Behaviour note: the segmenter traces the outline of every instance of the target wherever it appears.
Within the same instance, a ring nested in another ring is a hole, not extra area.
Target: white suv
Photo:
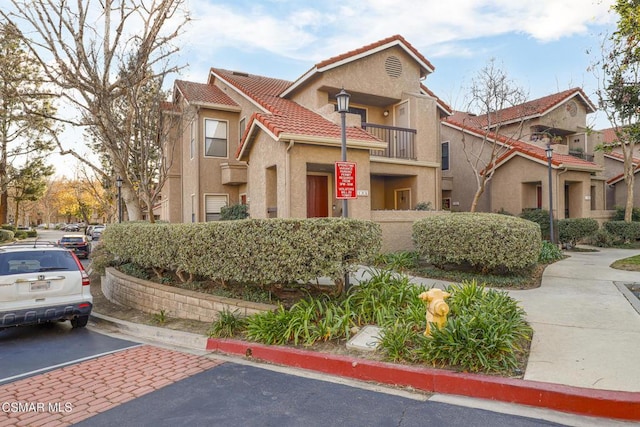
[[[72,328],[86,327],[93,305],[89,278],[78,258],[72,251],[59,247],[53,242],[29,241],[0,246],[0,329],[15,326],[54,321],[70,320]]]

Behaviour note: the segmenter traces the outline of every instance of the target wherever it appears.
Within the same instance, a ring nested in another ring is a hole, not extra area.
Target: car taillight
[[[84,269],[82,271],[81,269],[82,279],[82,286],[89,286],[90,284],[90,279],[88,275]]]

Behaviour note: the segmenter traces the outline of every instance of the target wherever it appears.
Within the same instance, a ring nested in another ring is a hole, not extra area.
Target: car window
[[[25,273],[31,273],[45,271],[68,270],[78,270],[79,268],[71,252],[65,251],[26,251],[22,252],[0,253],[0,276]]]
[[[63,237],[61,240],[61,242],[66,243],[81,243],[85,240],[81,237]]]

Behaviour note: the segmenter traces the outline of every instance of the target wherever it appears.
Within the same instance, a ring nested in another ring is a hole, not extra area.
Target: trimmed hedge
[[[2,228],[1,230],[0,228],[0,242],[5,242],[12,241],[14,238],[14,232],[10,230]]]
[[[449,264],[458,265],[469,265],[478,270],[508,273],[530,267],[537,263],[542,244],[540,228],[537,224],[520,218],[491,213],[453,213],[449,215],[426,217],[413,223],[413,239],[419,252],[437,267],[443,267]]]
[[[518,216],[521,218],[537,223],[540,227],[542,238],[546,240],[550,240],[550,215],[548,210],[540,209],[526,209]],[[554,219],[554,229],[557,230],[557,225],[558,221]]]
[[[604,223],[604,229],[610,234],[619,239],[623,242],[633,242],[640,238],[640,222],[611,221]]]
[[[353,219],[329,218],[313,219],[250,219],[230,221],[184,224],[160,224],[126,223],[110,225],[103,233],[101,239],[105,249],[112,253],[122,262],[131,262],[146,268],[165,269],[220,280],[262,285],[314,280],[320,277],[329,277],[335,280],[339,279],[357,263],[363,263],[372,260],[381,248],[381,228],[373,222]]]
[[[569,218],[565,219],[558,220],[558,235],[560,243],[569,243],[574,246],[580,241],[596,233],[599,228],[598,222],[592,218]]]

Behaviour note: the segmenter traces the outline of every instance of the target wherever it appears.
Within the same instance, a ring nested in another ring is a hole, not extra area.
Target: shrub
[[[537,223],[540,227],[542,238],[546,240],[550,240],[550,218],[548,210],[540,209],[526,209],[518,216],[521,218]],[[554,221],[554,227],[557,223],[557,221]]]
[[[604,229],[609,233],[619,239],[623,242],[633,242],[640,238],[640,222],[630,222],[630,223],[623,221],[609,221],[604,224]]]
[[[17,239],[24,239],[28,237],[27,231],[21,230],[17,230],[14,234],[14,238]]]
[[[429,211],[433,210],[431,202],[420,202],[416,204],[415,210],[422,211]]]
[[[179,275],[202,276],[210,279],[262,285],[314,280],[323,276],[338,280],[358,263],[366,263],[374,258],[381,246],[381,231],[379,226],[372,222],[353,219],[331,218],[312,219],[250,219],[231,221],[185,224],[154,224],[130,223],[114,224],[106,228],[101,238],[106,249],[123,262],[131,262],[145,268],[174,270]]]
[[[558,245],[552,243],[547,241],[543,241],[542,247],[538,261],[539,263],[546,264],[552,263],[559,260],[563,258],[563,254]]]
[[[229,206],[225,206],[221,208],[220,216],[220,220],[231,220],[244,219],[249,216],[248,212],[248,208],[246,204],[236,204]]]
[[[0,242],[6,242],[13,241],[14,237],[14,232],[10,230],[2,228],[1,230],[0,228]]]
[[[402,272],[413,269],[417,266],[419,258],[418,253],[414,251],[400,251],[382,254],[381,254],[376,257],[375,264],[376,266],[395,271]]]
[[[475,269],[485,272],[510,273],[530,267],[537,263],[541,248],[541,239],[540,228],[537,224],[515,217],[491,213],[453,213],[449,215],[427,217],[413,223],[413,239],[419,252],[435,265],[441,267],[448,265],[469,265]]]
[[[513,371],[518,368],[518,357],[524,350],[523,345],[531,339],[532,330],[525,320],[525,313],[505,291],[488,290],[474,282],[468,282],[453,286],[447,290],[453,295],[449,298],[450,313],[447,323],[443,329],[434,328],[430,339],[424,340],[418,352],[419,358],[434,365],[451,366],[473,372],[483,371],[492,372],[504,372]]]
[[[558,221],[558,235],[560,243],[568,243],[574,246],[580,241],[595,233],[599,228],[599,224],[595,219],[589,218],[566,218]]]
[[[613,246],[617,244],[621,239],[615,236],[609,232],[603,227],[596,232],[587,239],[589,244],[597,247],[608,248]]]
[[[612,220],[615,221],[624,221],[625,212],[625,208],[623,207],[617,206],[613,209],[615,209],[615,214]],[[636,222],[640,221],[640,208],[634,207],[632,210],[632,216],[631,221]]]

